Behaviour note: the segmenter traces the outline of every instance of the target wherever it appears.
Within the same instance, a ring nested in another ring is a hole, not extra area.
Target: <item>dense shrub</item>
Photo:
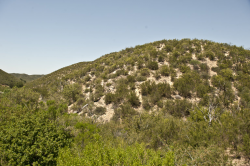
[[[78,100],[80,93],[81,95],[81,86],[79,84],[75,83],[74,84],[70,84],[65,86],[63,90],[63,94],[65,99],[67,99],[69,103],[71,103],[77,101],[77,98]]]
[[[106,108],[102,107],[96,107],[95,111],[94,109],[94,114],[98,115],[102,115],[106,113]]]
[[[186,100],[178,100],[172,101],[174,100],[168,100],[164,105],[164,110],[168,113],[174,116],[179,117],[183,117],[189,115],[190,111],[192,107],[192,103],[191,103]]]
[[[133,107],[137,107],[140,106],[140,102],[138,97],[135,92],[130,92],[130,94],[128,96],[128,101]]]
[[[140,70],[140,72],[141,76],[149,76],[150,74],[150,70],[148,68],[144,68]]]
[[[173,48],[172,46],[168,45],[166,45],[164,49],[168,52],[172,52]]]
[[[169,76],[170,74],[170,69],[167,65],[163,65],[160,69],[160,72],[162,76]]]
[[[155,58],[156,58],[158,53],[154,48],[151,52],[150,50],[150,57]]]
[[[158,63],[154,61],[149,61],[147,65],[148,68],[152,70],[158,70]]]
[[[115,98],[114,94],[110,93],[107,93],[105,96],[104,101],[105,99],[105,103],[106,105],[112,103],[114,100],[114,96]]]
[[[56,124],[49,121],[48,117],[44,115],[40,112],[36,114],[30,114],[24,115],[16,119],[12,119],[12,123],[9,123],[7,127],[0,132],[0,152],[2,152],[3,159],[9,164],[6,165],[55,165],[59,150],[59,148],[67,145],[69,136],[61,127],[57,127]]]
[[[207,51],[206,53],[205,51],[205,56],[209,58],[210,60],[214,60],[215,58],[215,56],[213,52],[211,51]]]

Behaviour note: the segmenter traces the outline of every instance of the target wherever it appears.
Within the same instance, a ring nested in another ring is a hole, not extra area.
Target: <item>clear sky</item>
[[[250,0],[0,0],[0,69],[10,73],[43,74],[48,74],[58,69],[78,62],[87,61],[91,61],[111,52],[119,51],[125,48],[165,39],[172,39],[193,38],[211,40],[217,42],[228,43],[250,49]]]

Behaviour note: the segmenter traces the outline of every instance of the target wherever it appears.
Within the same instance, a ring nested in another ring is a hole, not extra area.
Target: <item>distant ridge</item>
[[[39,78],[45,75],[30,75],[26,74],[14,73],[8,73],[18,78],[27,81],[25,82],[29,82]]]

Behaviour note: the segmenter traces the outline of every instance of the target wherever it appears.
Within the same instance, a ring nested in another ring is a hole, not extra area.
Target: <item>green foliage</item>
[[[158,62],[164,62],[165,59],[164,59],[163,55],[160,55],[158,58]]]
[[[207,51],[206,53],[205,51],[205,56],[209,58],[210,60],[214,60],[215,58],[215,56],[213,52],[211,51]]]
[[[128,95],[128,100],[130,104],[134,107],[136,107],[140,106],[140,102],[138,97],[135,92],[130,92],[129,97]]]
[[[167,65],[163,65],[160,69],[160,72],[162,76],[169,76],[170,74],[170,69]]]
[[[47,116],[44,115],[40,112],[35,114],[26,114],[18,118],[12,119],[12,123],[9,123],[0,133],[0,146],[2,155],[2,159],[9,165],[55,165],[59,150],[60,147],[63,147],[68,144],[67,138],[69,138],[69,136],[61,127],[57,127],[56,124],[49,121]]]
[[[76,102],[79,97],[79,96],[81,93],[81,86],[79,84],[75,83],[74,84],[70,84],[65,86],[63,90],[63,94],[65,99],[68,100],[69,103]]]
[[[154,48],[151,52],[150,50],[150,57],[155,58],[156,58],[158,53]]]
[[[102,115],[106,113],[106,108],[102,107],[96,107],[95,112],[94,110],[94,114],[98,115]]]
[[[61,149],[59,157],[57,161],[57,165],[67,166],[74,165],[131,165],[146,165],[150,166],[153,165],[157,165],[174,166],[174,152],[170,151],[164,154],[158,152],[151,149],[147,149],[144,144],[137,144],[130,146],[124,147],[120,146],[115,148],[103,143],[97,135],[94,142],[88,145],[81,151],[79,156],[76,151],[72,151],[68,148]]]
[[[141,76],[149,76],[150,74],[150,70],[148,68],[144,68],[140,70],[140,72]]]
[[[232,70],[227,68],[228,69],[222,69],[220,72],[220,73],[225,79],[229,81],[233,81],[234,79],[233,75],[233,71]]]
[[[179,100],[171,101],[173,100],[168,100],[164,105],[164,112],[165,112],[177,117],[184,117],[188,115],[189,115],[190,111],[192,107],[192,103],[191,103],[186,100]]]
[[[172,46],[168,45],[167,46],[166,44],[165,49],[167,52],[172,52],[173,48]]]
[[[147,65],[147,69],[148,68],[152,70],[158,70],[158,63],[154,61],[149,61]]]
[[[181,77],[181,78],[175,80],[174,82],[174,86],[177,91],[183,96],[186,98],[186,97],[190,97],[192,92],[194,92],[196,87],[201,83],[201,80],[199,75],[195,72],[187,72],[189,73],[184,73]]]
[[[119,119],[123,119],[130,118],[133,116],[138,114],[132,107],[129,103],[125,104],[122,104],[119,108],[115,109],[115,113],[112,119],[116,121]]]

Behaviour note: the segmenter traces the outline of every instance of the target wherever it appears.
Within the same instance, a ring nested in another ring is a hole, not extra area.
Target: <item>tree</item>
[[[76,102],[78,98],[81,93],[81,88],[79,84],[75,83],[74,84],[66,85],[63,90],[63,92],[64,98],[68,100],[70,102],[68,103]]]

